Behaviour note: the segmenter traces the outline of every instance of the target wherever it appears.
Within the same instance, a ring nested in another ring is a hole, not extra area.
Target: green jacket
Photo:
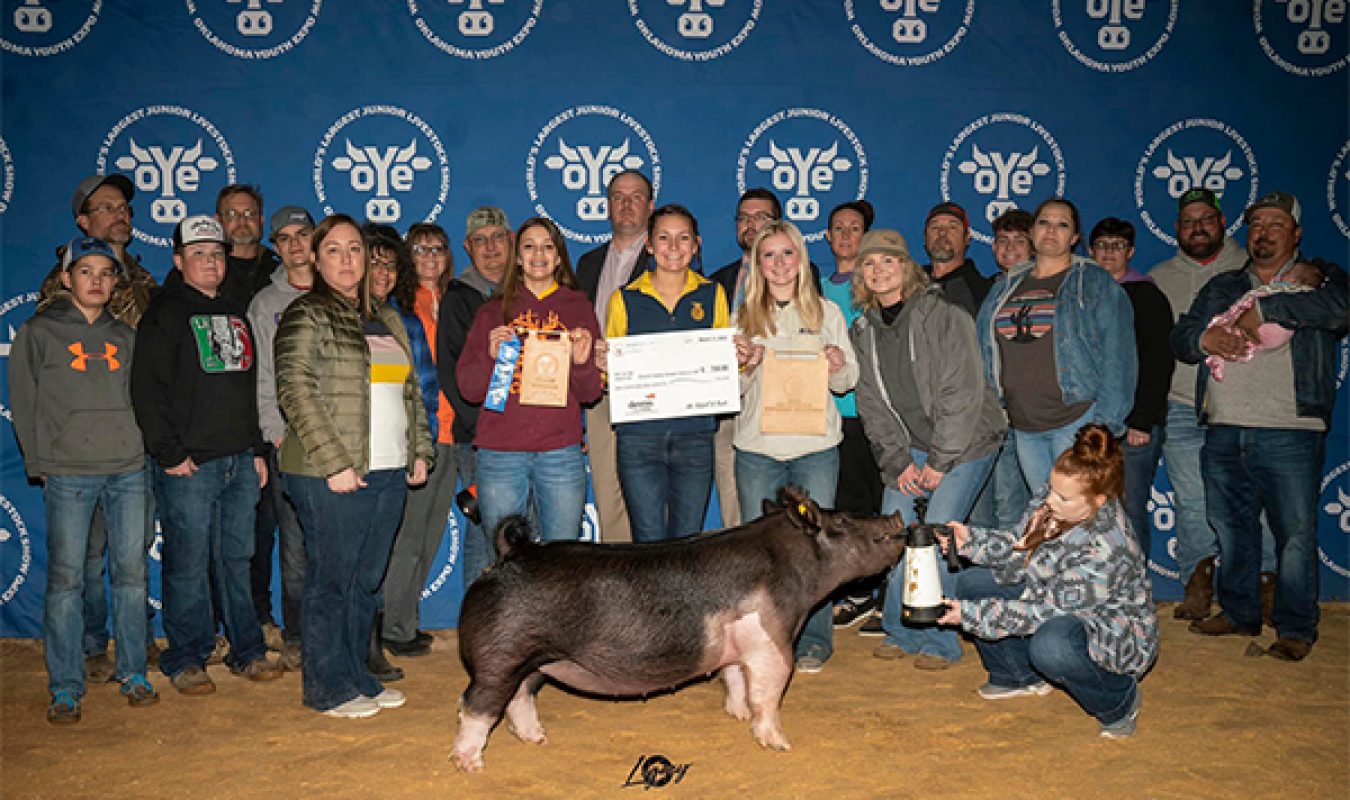
[[[274,344],[277,400],[287,422],[287,433],[278,459],[281,472],[325,478],[352,467],[360,476],[369,472],[370,353],[356,307],[333,296],[311,293],[294,300],[281,317]],[[409,469],[417,457],[432,467],[434,449],[415,371],[410,369],[403,393],[408,422]],[[411,346],[398,313],[383,303],[374,311],[411,358]]]

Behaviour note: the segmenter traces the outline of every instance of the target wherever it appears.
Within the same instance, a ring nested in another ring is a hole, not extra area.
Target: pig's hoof
[[[481,751],[477,750],[467,751],[457,751],[452,752],[451,758],[457,768],[461,771],[470,773],[483,771],[484,763]]]
[[[781,751],[789,751],[791,747],[785,736],[779,731],[771,731],[755,732],[755,738],[758,743],[766,749]]]
[[[513,724],[508,723],[508,728],[515,736],[523,741],[529,742],[541,745],[547,744],[546,732],[542,726],[537,724],[528,727],[520,728]]]
[[[725,705],[725,710],[727,714],[740,721],[749,721],[751,718],[751,713],[747,704],[743,702],[738,703],[734,703],[729,699]]]

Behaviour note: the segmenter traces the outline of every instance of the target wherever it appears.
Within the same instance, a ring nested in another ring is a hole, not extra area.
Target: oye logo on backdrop
[[[1347,140],[1333,160],[1328,176],[1326,187],[1326,198],[1333,222],[1343,235],[1350,239],[1350,226],[1347,222],[1345,209],[1350,208],[1350,163],[1347,163],[1347,156],[1350,152],[1350,140]]]
[[[0,607],[11,601],[26,581],[32,563],[32,543],[29,531],[22,517],[11,501],[5,495],[0,495],[0,509],[8,519],[0,516],[0,552],[5,555],[0,560],[0,586],[5,587],[0,594]]]
[[[427,583],[420,592],[420,598],[424,601],[442,590],[459,560],[462,540],[458,514],[453,506],[449,511],[447,516],[445,533],[446,541],[444,545],[447,556],[443,565],[436,575],[430,576]]]
[[[1064,194],[1067,176],[1063,155],[1054,137],[1039,123],[1020,114],[1001,112],[982,116],[964,127],[956,136],[943,158],[940,175],[940,191],[943,199],[956,202],[972,212],[971,237],[986,244],[992,244],[992,221],[1012,207],[1029,208],[1048,196]],[[976,220],[984,222],[982,226],[974,225]]]
[[[658,51],[670,57],[686,61],[708,61],[726,54],[744,42],[756,26],[764,0],[752,0],[748,3],[735,1],[728,6],[727,0],[628,0],[627,4],[635,25],[645,40]]]
[[[312,164],[315,193],[326,215],[342,212],[383,224],[432,220],[440,215],[449,190],[450,172],[446,151],[434,130],[418,116],[400,107],[388,105],[367,105],[344,114],[325,133],[315,153]]]
[[[738,192],[743,193],[748,187],[768,184],[784,201],[784,217],[798,226],[807,241],[814,242],[823,239],[829,210],[836,205],[865,197],[868,184],[868,160],[862,144],[849,126],[833,114],[819,109],[797,107],[779,111],[758,123],[739,152],[736,177]]]
[[[13,195],[15,180],[15,169],[12,155],[3,137],[0,137],[0,167],[3,171],[3,182],[0,186],[0,216],[6,211]]]
[[[1171,559],[1171,566],[1160,564],[1152,558],[1148,558],[1148,567],[1161,576],[1174,580],[1180,580],[1179,570],[1175,568],[1177,543],[1175,531],[1176,521],[1176,500],[1174,491],[1162,491],[1155,485],[1150,487],[1150,496],[1146,506],[1148,517],[1157,532],[1166,536],[1166,551]]]
[[[429,42],[447,54],[464,59],[474,60],[489,59],[510,51],[526,39],[539,20],[544,0],[408,0],[408,8],[419,31]]]
[[[10,298],[0,305],[0,387],[4,388],[0,396],[0,415],[12,423],[12,416],[9,406],[8,361],[16,332],[34,312],[39,293],[34,291],[20,294]]]
[[[284,54],[300,43],[309,33],[318,19],[323,0],[185,0],[188,12],[192,18],[194,26],[208,42],[222,51],[237,58],[253,60],[270,58]]]
[[[535,213],[552,219],[567,237],[581,243],[591,244],[607,241],[610,235],[606,191],[609,180],[619,172],[632,169],[642,172],[652,181],[654,194],[659,195],[661,184],[661,159],[654,142],[644,127],[627,113],[605,105],[583,105],[567,109],[552,118],[534,138],[526,160],[526,188]]]
[[[95,0],[79,3],[66,0],[22,0],[18,3],[6,3],[7,8],[0,15],[0,49],[22,56],[42,57],[66,52],[82,41],[97,22],[103,5],[103,0]]]
[[[967,33],[975,10],[975,0],[856,0],[844,0],[844,12],[851,31],[866,50],[883,61],[898,66],[921,66],[940,59],[953,51]]]
[[[1333,531],[1338,532],[1341,538],[1337,542],[1339,560],[1330,554],[1319,544],[1318,552],[1320,560],[1330,569],[1343,577],[1350,578],[1350,564],[1344,563],[1347,548],[1346,537],[1350,535],[1350,474],[1350,462],[1345,462],[1330,471],[1324,478],[1320,487],[1319,507],[1330,520]]]
[[[190,213],[213,213],[217,190],[236,181],[235,160],[229,145],[214,124],[196,112],[176,105],[153,105],[138,109],[122,118],[105,136],[99,151],[96,165],[98,173],[121,172],[131,176],[136,188],[133,235],[141,242],[170,247],[173,227]]]
[[[1116,73],[1132,70],[1152,59],[1168,41],[1174,28],[1180,0],[1165,2],[1147,2],[1143,0],[1052,0],[1052,18],[1060,42],[1071,55],[1084,65],[1101,72]]]
[[[1241,134],[1225,123],[1209,118],[1191,118],[1174,123],[1163,130],[1151,141],[1137,165],[1134,190],[1136,203],[1145,224],[1154,235],[1169,245],[1176,245],[1175,225],[1178,199],[1192,188],[1208,188],[1220,197],[1229,226],[1227,231],[1230,236],[1241,226],[1243,210],[1256,199],[1258,188],[1258,168],[1254,154]]]
[[[1321,77],[1336,72],[1350,63],[1350,53],[1346,53],[1350,40],[1347,23],[1348,0],[1254,0],[1253,23],[1259,44],[1268,57],[1284,70],[1302,77]]]

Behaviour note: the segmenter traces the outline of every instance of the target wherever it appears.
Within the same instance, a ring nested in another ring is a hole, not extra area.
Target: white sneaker
[[[981,686],[977,691],[978,695],[987,700],[998,700],[1029,696],[1044,696],[1049,694],[1054,690],[1048,683],[1041,681],[1026,686],[1016,687],[1008,687],[987,683]]]
[[[364,718],[373,716],[380,711],[381,705],[374,699],[363,696],[358,696],[322,713],[326,715],[341,718]]]
[[[372,700],[380,709],[391,708],[397,708],[403,706],[406,702],[406,696],[400,690],[389,688],[385,688],[381,693],[371,698],[364,698]]]

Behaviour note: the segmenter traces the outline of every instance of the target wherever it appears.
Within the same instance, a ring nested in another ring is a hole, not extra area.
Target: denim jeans
[[[84,695],[83,631],[83,591],[87,581],[102,577],[85,573],[91,523],[96,505],[103,507],[110,570],[114,636],[117,642],[114,676],[119,680],[146,673],[147,626],[145,615],[147,585],[144,525],[149,492],[145,468],[117,475],[48,475],[45,484],[48,564],[44,612],[44,646],[50,692],[68,691],[78,697]]]
[[[285,474],[286,487],[295,502],[305,534],[306,570],[302,610],[304,634],[301,643],[303,704],[322,712],[360,696],[376,697],[384,688],[365,666],[382,581],[403,510],[406,494],[406,473],[403,469],[377,470],[363,476],[367,486],[351,493],[333,493],[323,478]]]
[[[1188,581],[1199,561],[1218,554],[1217,537],[1208,520],[1204,479],[1201,468],[1201,451],[1205,441],[1205,429],[1199,426],[1195,408],[1169,400],[1163,447],[1163,458],[1174,493],[1176,550],[1175,557],[1181,583]],[[1262,523],[1261,572],[1276,572],[1276,565],[1274,538],[1264,517]]]
[[[1059,455],[1073,445],[1077,431],[1092,418],[1094,408],[1090,408],[1082,417],[1064,426],[1046,431],[1030,432],[1013,429],[1017,455],[1022,472],[1030,491],[1034,493],[1047,483],[1054,464]]]
[[[886,641],[912,654],[925,653],[953,662],[960,659],[962,652],[957,630],[929,625],[909,626],[902,622],[902,606],[904,587],[903,558],[896,566],[886,584],[882,618]],[[995,455],[991,453],[983,457],[959,464],[950,470],[930,496],[926,519],[930,523],[960,522],[966,519],[980,489],[984,485],[995,460]],[[899,511],[904,522],[908,524],[916,520],[914,496],[902,493],[898,488],[887,487],[884,492],[882,515]],[[944,596],[951,597],[953,576],[944,559],[940,559],[939,574]],[[926,462],[926,452],[912,448],[911,455],[917,467],[922,468]]]
[[[1106,725],[1116,722],[1128,713],[1137,687],[1134,677],[1111,672],[1097,665],[1089,656],[1085,628],[1082,621],[1070,614],[1047,619],[1031,636],[1009,636],[998,640],[975,639],[976,646],[989,676],[989,683],[999,687],[1018,688],[1048,680],[1062,687],[1090,714]],[[1016,599],[1022,595],[1023,583],[1008,585],[996,583],[989,568],[976,567],[962,571],[957,577],[954,586],[955,598],[963,601],[985,598]]]
[[[1013,432],[1009,429],[1005,435],[1003,445],[995,460],[989,476],[970,513],[970,525],[1007,531],[1013,529],[1021,518],[1030,499],[1030,492],[1020,466]]]
[[[1259,584],[1261,537],[1260,513],[1264,512],[1276,542],[1278,575],[1272,617],[1279,636],[1311,642],[1316,640],[1320,611],[1318,604],[1317,504],[1326,437],[1323,432],[1212,425],[1207,430],[1202,456],[1209,521],[1217,534],[1221,562],[1217,594],[1222,612],[1236,627],[1255,631],[1261,628]]]
[[[1140,446],[1132,446],[1126,442],[1122,442],[1124,482],[1124,509],[1133,529],[1146,565],[1150,556],[1151,538],[1150,522],[1147,506],[1154,483],[1165,434],[1163,426],[1155,426],[1150,432],[1149,442]]]
[[[250,563],[251,591],[257,616],[261,623],[272,621],[272,597],[270,589],[272,577],[272,544],[274,536],[279,545],[279,561],[281,581],[281,606],[285,641],[290,644],[299,644],[301,632],[300,610],[304,579],[304,549],[303,532],[292,500],[287,493],[279,468],[277,451],[273,449],[268,456],[269,479],[261,491],[255,526],[255,551]]]
[[[382,637],[393,641],[409,642],[418,634],[420,599],[445,531],[456,491],[457,477],[454,445],[438,443],[435,447],[436,455],[435,466],[424,485],[408,489],[402,520],[395,538],[383,589],[384,609]]]
[[[479,448],[477,458],[478,495],[484,533],[493,537],[498,522],[509,515],[526,514],[532,498],[539,525],[539,536],[542,541],[579,540],[581,533],[581,523],[586,495],[586,476],[584,458],[579,444],[550,451],[539,452],[519,451],[501,451]]]
[[[108,597],[105,585],[105,554],[107,546],[107,536],[103,508],[96,504],[89,532],[84,571],[83,608],[83,649],[86,657],[106,653],[109,641],[108,614]],[[157,485],[154,478],[158,469],[148,454],[145,459],[147,487],[144,527],[144,554],[148,562],[156,534],[155,526]],[[146,597],[147,638],[153,637],[153,622],[155,608]]]
[[[253,551],[255,511],[260,493],[252,453],[244,452],[204,462],[191,477],[172,476],[162,472],[159,476],[164,504],[160,514],[164,533],[162,564],[164,625],[169,647],[161,654],[160,667],[171,678],[190,667],[203,668],[215,645],[216,616],[222,621],[231,648],[226,660],[232,666],[242,666],[265,656],[266,649],[250,595],[249,562]],[[213,595],[219,604],[213,617]]]
[[[635,542],[659,541],[693,534],[702,530],[714,475],[714,433],[628,433],[621,426],[616,435],[617,470],[630,522],[632,538]]]
[[[737,449],[735,453],[735,469],[738,497],[743,521],[748,522],[762,517],[763,500],[776,500],[779,489],[790,484],[801,488],[821,507],[830,508],[834,503],[838,471],[838,449],[830,448],[786,461]],[[826,597],[813,609],[796,641],[795,654],[797,658],[809,655],[828,661],[833,651],[832,605]]]

